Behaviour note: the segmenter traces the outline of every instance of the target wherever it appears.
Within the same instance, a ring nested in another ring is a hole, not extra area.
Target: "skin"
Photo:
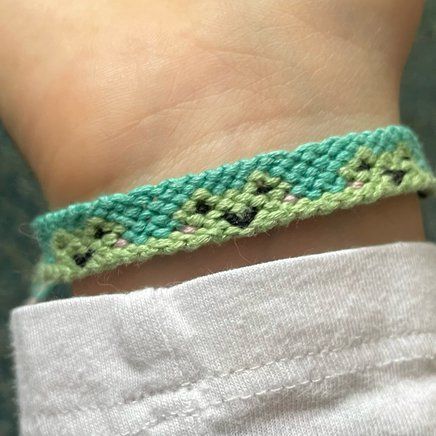
[[[0,117],[35,172],[52,208],[110,193],[212,167],[263,152],[317,140],[333,135],[399,123],[398,97],[400,80],[422,9],[422,1],[396,0],[331,0],[327,2],[304,0],[249,0],[227,1],[199,0],[145,0],[77,2],[39,0],[1,0],[0,5]],[[76,292],[85,294],[129,290],[145,286],[166,285],[216,271],[275,259],[344,248],[403,240],[423,240],[419,204],[414,196],[391,199],[324,217],[303,221],[258,237],[156,259],[76,282]]]

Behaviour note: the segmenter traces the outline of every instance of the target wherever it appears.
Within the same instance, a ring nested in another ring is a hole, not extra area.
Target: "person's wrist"
[[[331,135],[374,128],[398,122],[398,89],[402,67],[419,13],[419,7],[404,3],[395,7],[396,13],[385,27],[392,1],[386,0],[373,5],[333,2],[329,5],[313,5],[309,2],[302,2],[290,8],[288,2],[268,0],[255,5],[251,2],[238,3],[236,10],[212,2],[201,5],[190,1],[183,15],[177,8],[156,5],[145,10],[138,5],[118,10],[115,4],[108,4],[92,22],[88,10],[79,25],[80,31],[70,35],[66,23],[77,27],[81,8],[69,15],[66,8],[60,20],[53,16],[53,30],[58,32],[58,41],[41,31],[31,57],[28,50],[13,62],[4,60],[2,115],[10,131],[36,171],[50,204],[54,207],[94,197],[103,192],[124,191],[135,186],[202,169],[285,146],[294,146]],[[40,52],[38,68],[34,68],[35,58],[46,42],[53,45],[50,59]],[[6,39],[12,50],[18,39],[5,21]],[[118,34],[108,33],[101,22],[112,18]],[[238,12],[245,15],[244,27],[239,24]],[[148,24],[146,35],[140,25],[145,19]],[[70,49],[66,51],[62,41],[67,37]],[[19,67],[7,76],[11,64]],[[381,35],[368,34],[373,28]],[[162,17],[170,24],[161,26]]]
[[[157,183],[163,179],[200,171],[261,153],[284,148],[291,149],[305,142],[317,141],[332,135],[342,135],[352,131],[362,131],[399,123],[397,97],[392,86],[382,86],[383,92],[375,91],[373,96],[352,84],[344,82],[342,91],[332,90],[330,95],[317,95],[318,90],[296,83],[270,84],[271,90],[275,89],[283,96],[268,98],[268,86],[263,91],[264,95],[258,90],[247,91],[246,95],[238,89],[224,89],[220,94],[194,103],[183,109],[177,104],[138,122],[130,120],[116,128],[110,114],[102,114],[109,119],[99,126],[97,134],[93,130],[93,121],[74,130],[70,130],[70,119],[56,120],[56,126],[43,136],[48,138],[55,129],[54,136],[63,138],[64,144],[61,150],[49,140],[42,152],[40,162],[45,166],[37,171],[50,205],[55,208],[64,206],[73,202],[88,200],[104,193],[125,192],[137,186]],[[378,89],[375,79],[373,85],[366,84],[374,90]]]
[[[353,5],[349,2],[336,9],[340,1],[323,5],[302,1],[290,11],[288,2],[264,1],[269,7],[263,10],[252,2],[239,2],[249,27],[244,28],[230,10],[219,8],[216,2],[202,2],[187,23],[183,14],[166,17],[171,26],[162,26],[153,8],[130,16],[101,9],[97,20],[114,19],[110,32],[97,21],[89,30],[86,19],[80,24],[81,31],[71,35],[68,30],[78,25],[77,17],[70,18],[65,11],[62,20],[53,20],[52,32],[58,32],[60,43],[40,31],[38,45],[29,56],[12,47],[20,56],[10,61],[1,53],[0,60],[5,67],[0,75],[0,85],[7,90],[1,97],[1,117],[35,170],[52,207],[94,198],[101,194],[128,190],[137,186],[214,167],[259,153],[339,135],[398,123],[398,90],[402,67],[410,45],[420,8],[415,3],[386,0]],[[206,264],[204,252],[185,254],[155,260],[76,283],[76,290],[84,293],[132,289],[146,285],[163,285],[215,271],[274,259],[354,246],[423,238],[418,205],[414,198],[401,197],[364,208],[364,212],[350,211],[299,224],[291,228],[278,230],[274,234],[208,249]],[[5,46],[13,47],[14,39],[5,38]],[[18,65],[13,74],[7,75],[10,65]],[[383,223],[387,216],[392,224],[387,229]],[[143,22],[150,22],[145,37]],[[34,59],[39,56],[40,64],[34,69]],[[70,49],[66,51],[62,40],[68,41]],[[45,55],[49,44],[52,56]]]

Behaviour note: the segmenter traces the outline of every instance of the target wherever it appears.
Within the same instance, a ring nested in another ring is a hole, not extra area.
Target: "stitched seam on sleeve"
[[[75,414],[82,412],[101,411],[109,410],[120,406],[133,405],[147,399],[150,399],[158,395],[164,395],[170,393],[176,393],[184,389],[191,389],[196,385],[208,380],[215,380],[225,378],[237,374],[248,373],[277,364],[286,362],[288,363],[295,362],[310,357],[320,357],[341,352],[347,350],[354,349],[369,345],[375,345],[385,340],[418,337],[436,334],[432,331],[416,331],[396,333],[385,336],[375,337],[371,337],[362,335],[351,338],[348,343],[338,347],[332,346],[328,346],[320,350],[309,351],[298,355],[279,357],[266,362],[251,366],[247,366],[222,372],[216,372],[193,381],[185,381],[171,388],[157,391],[150,395],[143,392],[138,393],[136,398],[129,398],[109,403],[101,403],[85,406],[76,406],[69,408],[63,408],[55,411],[42,409],[30,415],[32,416],[53,416]],[[358,343],[356,344],[357,341],[363,341]]]
[[[371,370],[380,369],[400,363],[408,363],[429,360],[433,360],[436,355],[416,355],[418,356],[404,357],[390,360],[372,365],[368,365],[337,373],[327,374],[315,379],[307,379],[288,385],[281,385],[273,388],[269,388],[245,395],[238,395],[221,399],[210,403],[203,407],[192,408],[184,411],[172,411],[158,418],[145,422],[143,426],[137,430],[120,433],[119,436],[134,436],[147,429],[152,428],[161,423],[170,421],[179,418],[197,417],[202,413],[211,408],[220,406],[224,404],[236,401],[246,401],[258,397],[262,397],[271,394],[277,394],[293,390],[300,387],[308,386],[330,380],[336,379],[347,376],[364,373]]]

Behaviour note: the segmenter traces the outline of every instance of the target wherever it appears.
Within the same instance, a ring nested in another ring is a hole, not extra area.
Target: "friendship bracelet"
[[[210,243],[221,243],[235,237],[248,237],[297,220],[330,213],[336,210],[373,202],[383,197],[414,192],[428,194],[435,191],[436,183],[416,136],[407,127],[391,126],[386,128],[329,138],[321,142],[306,144],[292,151],[277,151],[259,155],[197,174],[165,180],[158,184],[140,187],[128,193],[103,196],[91,202],[77,204],[36,218],[33,227],[42,249],[42,259],[36,270],[35,281],[38,285],[67,282],[129,263],[144,261],[158,255],[167,255],[183,250],[193,250]]]

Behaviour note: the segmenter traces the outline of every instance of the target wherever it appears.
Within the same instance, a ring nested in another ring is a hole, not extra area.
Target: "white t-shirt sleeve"
[[[435,365],[436,299],[436,246],[428,243],[399,243],[382,246],[353,249],[272,262],[211,275],[168,288],[146,289],[132,293],[75,298],[19,308],[12,313],[11,324],[15,352],[21,433],[25,435],[268,435],[432,435],[436,433],[436,369]]]

